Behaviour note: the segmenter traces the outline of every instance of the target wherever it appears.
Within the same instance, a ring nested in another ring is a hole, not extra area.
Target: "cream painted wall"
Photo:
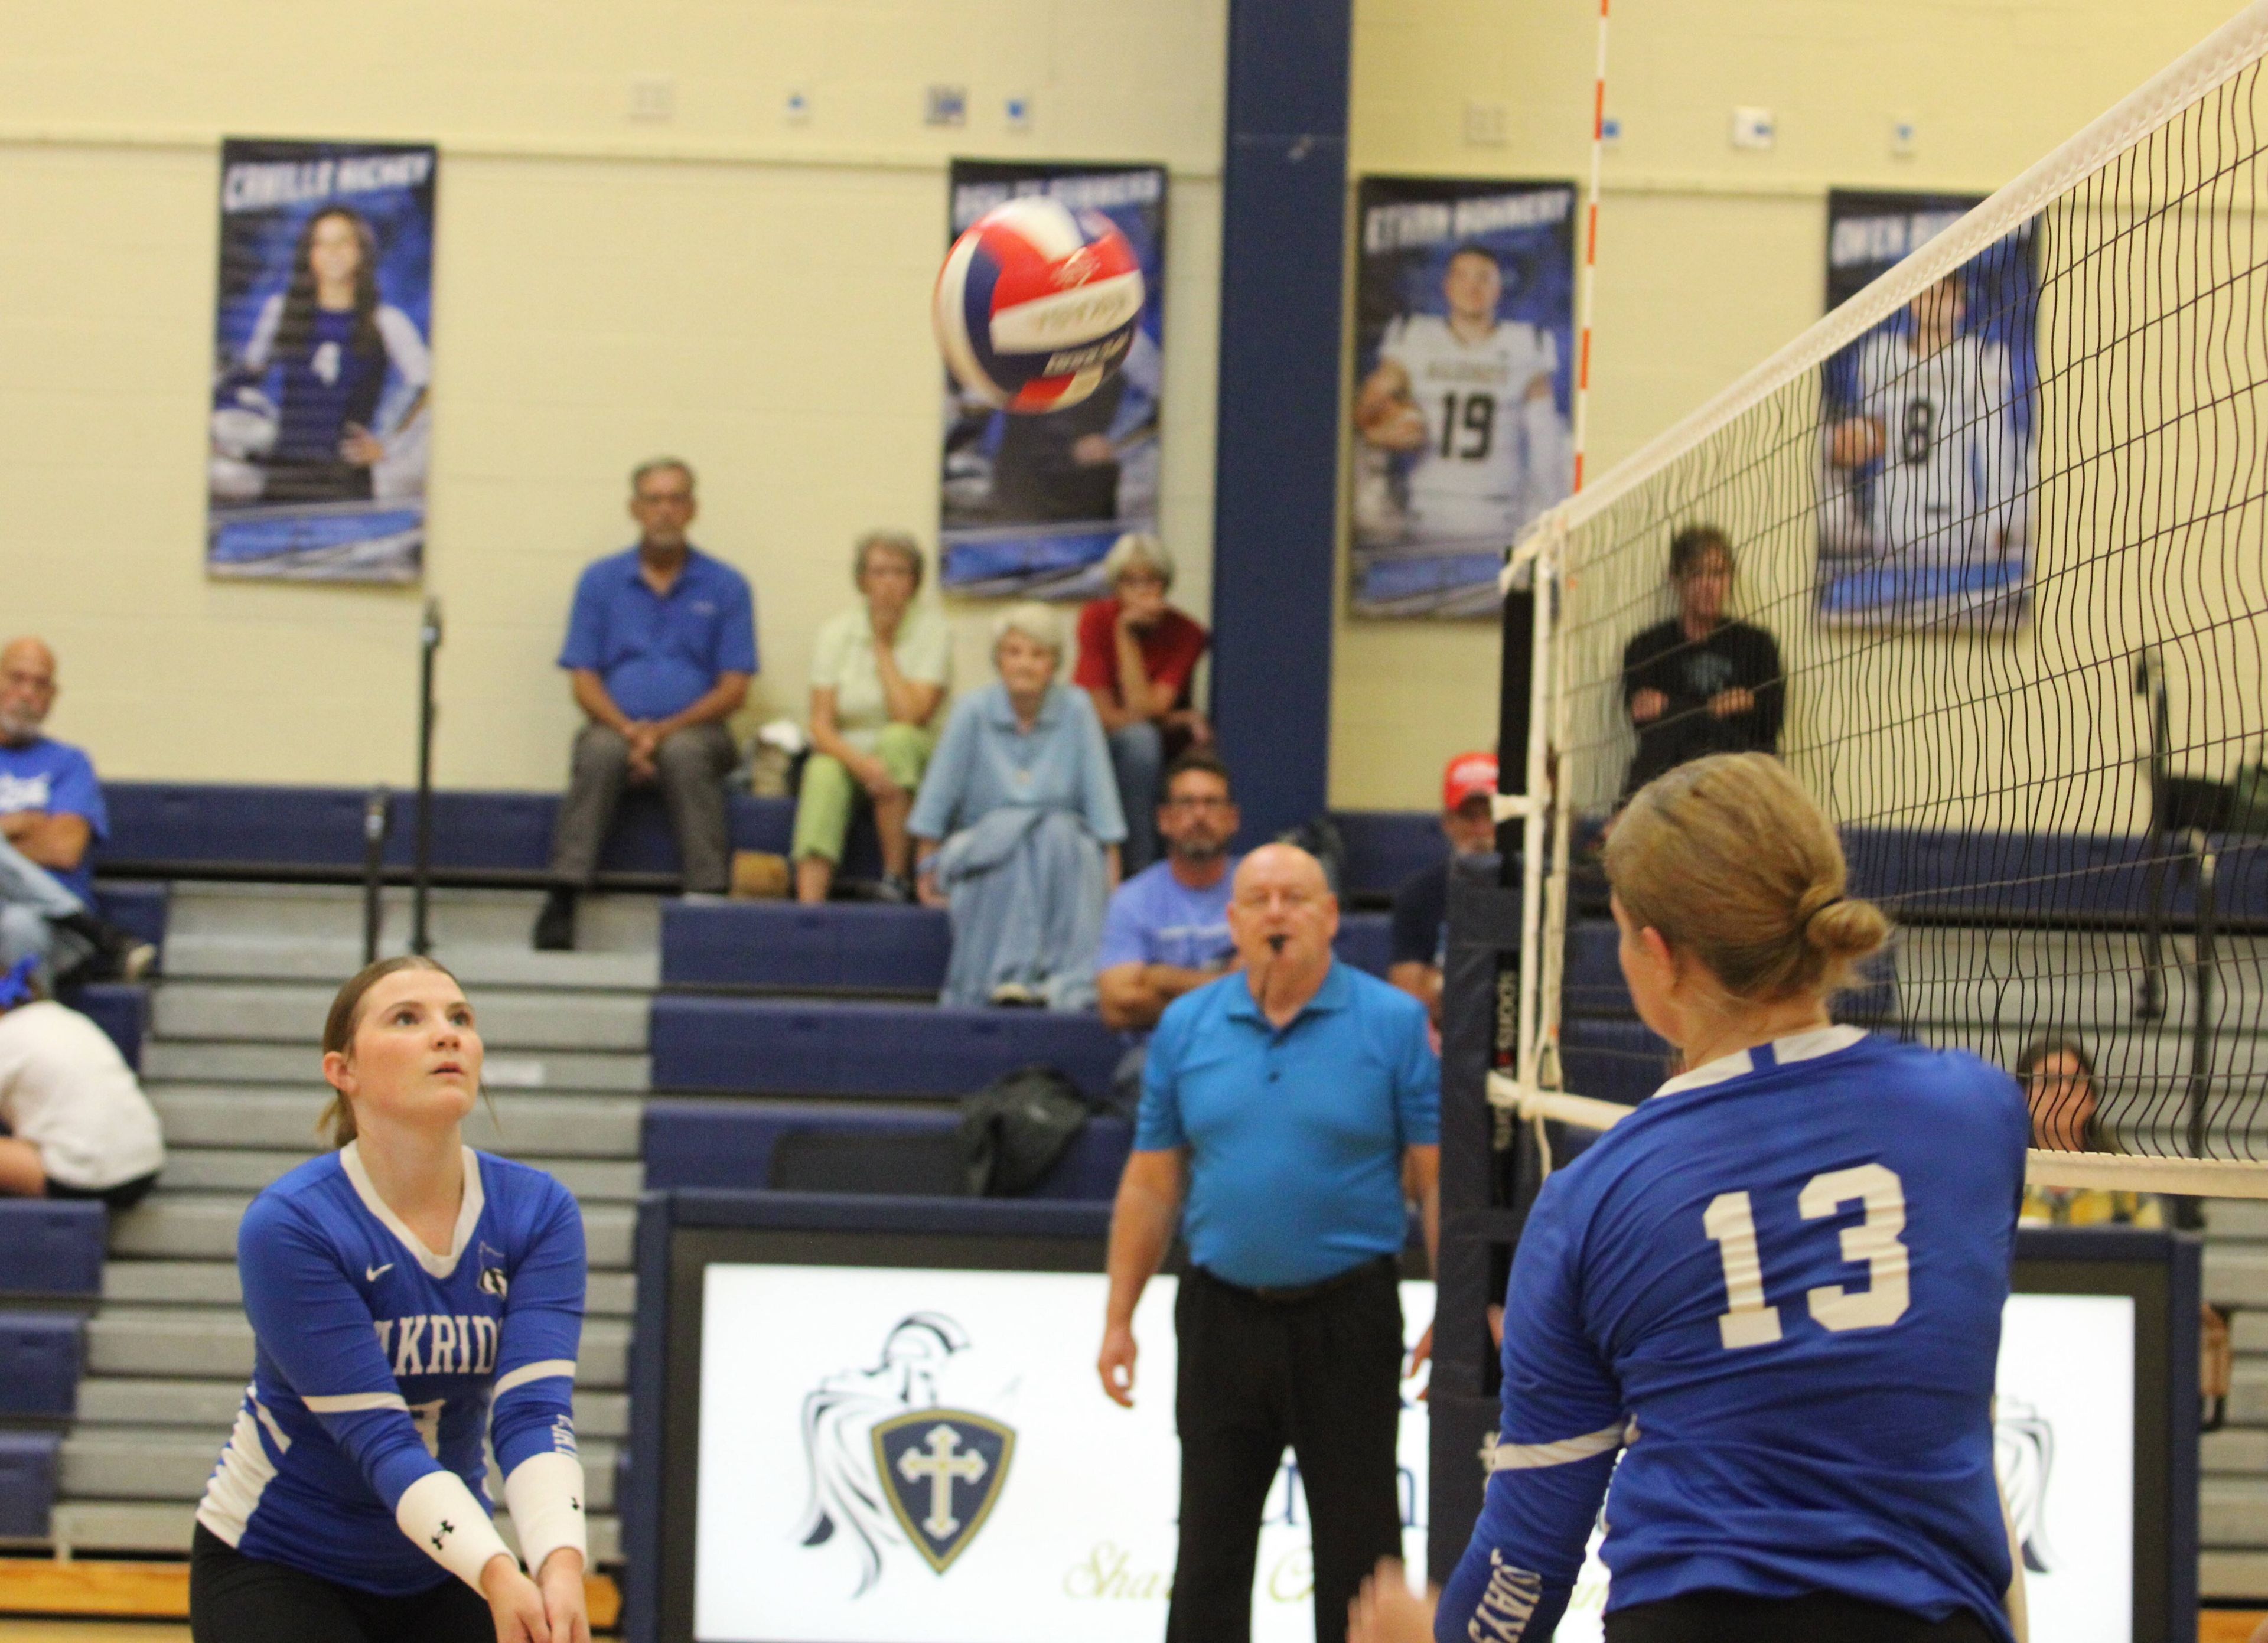
[[[437,771],[443,785],[545,788],[559,782],[575,715],[551,661],[580,565],[627,542],[626,469],[663,449],[697,465],[704,508],[695,538],[748,571],[757,588],[763,671],[749,719],[802,709],[811,630],[850,598],[846,556],[858,529],[897,524],[934,544],[938,392],[925,302],[942,244],[950,155],[1160,160],[1172,167],[1163,526],[1186,567],[1177,596],[1208,611],[1225,0],[689,0],[632,7],[600,0],[385,0],[367,5],[102,0],[75,7],[0,3],[0,553],[8,629],[44,632],[62,652],[65,692],[52,725],[118,777],[358,783],[410,775],[417,593],[211,582],[202,574],[202,463],[221,136],[431,139],[442,144],[435,303],[435,434],[428,587],[446,603]],[[924,85],[966,85],[968,127],[936,132],[919,123]],[[629,120],[632,77],[671,77],[675,117],[663,125]],[[984,608],[955,608],[961,678],[984,676]],[[1012,93],[1033,99],[1033,129],[1007,131],[1001,104]],[[791,89],[810,97],[810,122],[790,129],[780,114]]]
[[[2225,0],[1624,0],[1614,8],[1608,107],[1624,131],[1605,164],[1591,421],[1591,472],[1599,473],[1818,319],[1823,302],[1824,194],[1830,186],[1990,191],[2021,170],[2234,12]],[[1596,11],[1566,0],[1356,0],[1351,172],[1580,178],[1586,174]],[[1498,646],[1492,624],[1356,621],[1344,615],[1335,656],[1331,801],[1348,807],[1409,807],[1430,803],[1447,757],[1494,740]],[[1778,144],[1764,154],[1729,147],[1730,114],[1735,104],[1767,107],[1778,116]],[[1505,104],[1509,116],[1504,146],[1470,146],[1462,140],[1467,101]],[[1897,114],[1918,122],[1918,152],[1904,160],[1889,155],[1889,124]]]

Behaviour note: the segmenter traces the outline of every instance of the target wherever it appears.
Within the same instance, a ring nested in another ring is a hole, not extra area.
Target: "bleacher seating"
[[[934,996],[942,985],[950,952],[950,931],[945,912],[920,906],[845,903],[811,907],[784,902],[674,902],[662,908],[662,981],[665,987],[747,990],[801,993],[848,992]],[[1390,961],[1390,920],[1381,913],[1344,914],[1336,948],[1344,960],[1382,977]]]
[[[83,1320],[72,1313],[52,1311],[0,1311],[0,1418],[63,1420],[75,1412],[78,1383],[85,1359],[85,1338]]]
[[[1103,1099],[1124,1045],[1096,1016],[1032,1010],[945,1007],[934,1005],[711,997],[663,993],[653,1000],[650,1033],[653,1086],[656,1089],[799,1096],[939,1097],[969,1094],[1016,1068],[1041,1063],[1059,1069],[1091,1098]]]
[[[143,1042],[148,1032],[151,1006],[149,988],[138,984],[98,983],[63,992],[60,1000],[88,1016],[112,1038],[130,1067],[140,1070]]]
[[[102,1205],[90,1201],[0,1198],[0,1295],[93,1298],[100,1290],[107,1213]]]
[[[780,1178],[779,1148],[817,1136],[877,1152],[894,1143],[926,1144],[930,1159],[945,1159],[957,1171],[957,1115],[950,1110],[900,1109],[879,1111],[831,1104],[761,1105],[701,1101],[656,1101],[647,1104],[643,1127],[645,1184],[649,1190],[692,1188],[802,1190],[803,1182]],[[1042,1184],[1026,1197],[1107,1200],[1113,1196],[1131,1142],[1131,1125],[1123,1118],[1093,1118]],[[946,1191],[958,1192],[957,1175],[949,1172],[938,1177]]]
[[[99,916],[162,950],[166,931],[169,898],[167,887],[161,883],[101,882],[95,886],[96,910]]]
[[[48,1431],[0,1431],[0,1538],[42,1539],[47,1536],[57,1491],[62,1440],[59,1433]]]

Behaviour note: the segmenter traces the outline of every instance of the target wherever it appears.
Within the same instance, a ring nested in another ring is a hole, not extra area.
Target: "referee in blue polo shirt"
[[[1248,1637],[1262,1511],[1288,1443],[1296,1455],[1313,1530],[1315,1638],[1341,1643],[1350,1602],[1380,1557],[1398,1557],[1402,1533],[1396,1455],[1403,1337],[1396,1278],[1410,1198],[1420,1204],[1429,1256],[1437,1244],[1440,1073],[1422,1004],[1333,957],[1339,909],[1314,857],[1278,844],[1248,856],[1236,872],[1227,917],[1241,968],[1173,1002],[1152,1039],[1134,1146],[1116,1198],[1110,1238],[1108,1314],[1098,1367],[1107,1395],[1130,1406],[1137,1352],[1131,1323],[1142,1290],[1165,1258],[1179,1217],[1189,1258],[1175,1305],[1182,1469],[1179,1547],[1167,1629],[1168,1643],[1221,1643]],[[1430,1330],[1411,1357],[1410,1374],[1430,1355]]]
[[[573,947],[576,894],[590,882],[624,785],[657,784],[668,807],[687,892],[722,893],[730,873],[729,825],[722,779],[737,760],[725,720],[743,705],[757,665],[752,590],[740,571],[693,548],[687,533],[696,512],[694,472],[678,458],[658,458],[641,464],[632,474],[630,511],[642,529],[637,546],[590,564],[579,579],[558,665],[570,674],[574,700],[586,718],[574,745],[570,785],[556,822],[551,871],[555,886],[536,923],[533,945],[547,951]]]

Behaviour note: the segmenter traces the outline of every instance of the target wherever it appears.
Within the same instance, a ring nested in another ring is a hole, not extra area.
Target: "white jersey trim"
[[[1863,1029],[1848,1026],[1834,1026],[1794,1035],[1771,1042],[1776,1062],[1780,1065],[1815,1059],[1848,1049],[1868,1036]],[[1751,1051],[1743,1049],[1666,1081],[1653,1093],[1658,1097],[1715,1085],[1756,1071]]]
[[[468,1246],[486,1204],[477,1154],[470,1146],[462,1148],[464,1175],[463,1196],[448,1252],[436,1255],[380,1197],[359,1157],[358,1142],[349,1142],[339,1153],[342,1167],[364,1206],[387,1227],[423,1270],[438,1279],[451,1277]]]
[[[275,1479],[277,1471],[262,1447],[254,1413],[258,1409],[261,1422],[273,1426],[267,1413],[250,1397],[248,1388],[246,1404],[239,1409],[229,1440],[225,1446],[195,1516],[231,1548],[238,1546],[268,1485]]]
[[[391,1393],[364,1393],[328,1396],[302,1396],[301,1401],[311,1412],[318,1415],[354,1413],[379,1410],[396,1410],[408,1413],[406,1399],[398,1392]]]
[[[568,1359],[539,1360],[519,1367],[497,1378],[493,1386],[491,1397],[499,1396],[521,1386],[543,1379],[563,1377],[572,1381],[577,1372],[577,1360]]]
[[[1619,1424],[1575,1438],[1538,1444],[1514,1445],[1498,1441],[1492,1449],[1490,1470],[1493,1472],[1533,1470],[1572,1463],[1619,1449],[1625,1443],[1626,1425]]]

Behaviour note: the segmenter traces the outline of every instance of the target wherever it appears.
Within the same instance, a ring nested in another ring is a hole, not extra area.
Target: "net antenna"
[[[1641,754],[1709,749],[1719,718],[1705,696],[1677,701],[1641,734],[1626,702],[1625,645],[1675,613],[1665,559],[1674,533],[1706,524],[1729,542],[1737,571],[1727,614],[1774,637],[1785,712],[1775,749],[1841,828],[1853,893],[1877,901],[1900,925],[1889,963],[1843,1004],[1845,1018],[2009,1066],[2036,1063],[2034,1184],[2268,1198],[2268,0],[2261,0],[1695,412],[1543,518],[1506,565],[1506,748],[1526,747],[1525,791],[1499,800],[1499,819],[1521,824],[1523,930],[1512,1065],[1491,1077],[1491,1101],[1570,1139],[1609,1127],[1669,1070],[1620,990],[1595,844]]]

